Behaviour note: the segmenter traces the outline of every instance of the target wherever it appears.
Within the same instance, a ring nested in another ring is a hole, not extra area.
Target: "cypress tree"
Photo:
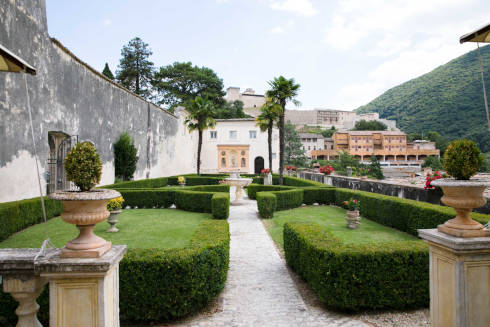
[[[108,78],[112,80],[114,80],[114,76],[110,69],[107,62],[106,64],[105,62],[105,66],[102,72],[102,74],[106,76]]]

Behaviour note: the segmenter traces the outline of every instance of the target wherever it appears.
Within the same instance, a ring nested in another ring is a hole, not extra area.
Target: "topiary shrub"
[[[102,165],[100,157],[95,148],[90,142],[83,142],[77,144],[67,155],[65,161],[65,169],[67,180],[74,182],[76,186],[80,188],[81,191],[89,191],[100,181],[102,169]]]
[[[286,210],[299,207],[303,204],[303,189],[293,189],[291,190],[280,191],[276,191],[270,192],[275,195],[277,200],[276,209],[278,211],[282,210]]]
[[[272,218],[273,216],[274,211],[276,210],[277,202],[276,196],[270,192],[258,192],[256,196],[257,198],[257,203],[259,214],[261,218]]]
[[[229,215],[230,197],[229,193],[215,193],[211,199],[212,211],[213,218],[218,219],[227,219]]]
[[[460,140],[456,140],[450,143],[445,152],[443,159],[443,165],[446,172],[457,180],[469,180],[472,176],[478,172],[483,162],[483,158],[481,152],[475,142],[465,139]]]
[[[123,132],[120,136],[119,140],[113,144],[114,150],[114,156],[115,174],[116,178],[120,178],[124,180],[131,180],[136,170],[136,165],[138,160],[137,151],[136,147],[134,145],[134,141],[127,132]]]

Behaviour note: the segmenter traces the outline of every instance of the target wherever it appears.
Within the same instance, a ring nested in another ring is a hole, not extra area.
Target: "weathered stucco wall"
[[[345,188],[376,193],[408,199],[442,205],[441,201],[442,191],[436,190],[428,191],[422,188],[404,185],[393,184],[381,181],[371,180],[364,180],[352,177],[340,176],[327,176],[323,174],[305,171],[298,172],[298,177],[316,181],[329,185],[341,188]],[[490,214],[490,203],[487,198],[487,203],[483,207],[475,209],[475,211],[487,214]]]
[[[2,0],[0,11],[0,43],[38,69],[36,76],[26,76],[33,115],[35,137],[43,176],[47,169],[49,154],[48,131],[61,131],[70,135],[78,135],[80,141],[89,140],[95,143],[104,165],[101,184],[113,183],[114,178],[113,154],[112,145],[123,131],[127,131],[134,138],[139,157],[135,179],[195,172],[195,160],[191,159],[197,144],[194,136],[188,134],[182,120],[107,80],[78,59],[48,35],[44,0]],[[26,92],[23,74],[0,73],[0,137],[2,141],[0,148],[0,202],[9,201],[38,196],[37,184],[31,137],[29,129]]]

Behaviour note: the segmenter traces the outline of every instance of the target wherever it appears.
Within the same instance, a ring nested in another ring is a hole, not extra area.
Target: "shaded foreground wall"
[[[80,141],[89,140],[95,143],[103,163],[103,173],[101,185],[113,183],[114,178],[113,152],[112,145],[123,131],[127,131],[134,138],[139,157],[135,179],[195,172],[195,149],[197,145],[197,137],[188,133],[184,126],[182,117],[175,116],[137,96],[109,80],[74,56],[57,41],[49,37],[47,28],[45,0],[2,0],[0,8],[0,43],[38,69],[36,76],[27,75],[27,82],[33,115],[34,131],[41,168],[45,184],[49,155],[48,132],[61,132],[71,135],[77,135]],[[38,196],[37,182],[28,117],[26,92],[23,74],[7,73],[0,72],[0,185],[0,202],[10,201]]]
[[[393,184],[381,181],[371,180],[362,180],[357,178],[342,176],[328,176],[318,173],[306,171],[298,171],[298,177],[316,181],[332,186],[370,192],[403,198],[413,200],[427,202],[440,205],[443,205],[440,200],[442,196],[442,191],[436,190],[432,190],[428,191],[423,188],[403,185]],[[486,205],[480,208],[473,210],[481,213],[490,214],[490,202],[487,201]]]

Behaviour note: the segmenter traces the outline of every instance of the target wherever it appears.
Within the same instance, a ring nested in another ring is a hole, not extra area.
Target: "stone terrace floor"
[[[168,324],[155,325],[172,327],[183,326],[209,327],[268,326],[274,327],[297,326],[305,327],[316,326],[342,326],[346,327],[363,326],[427,326],[427,310],[411,313],[393,314],[358,316],[349,316],[331,312],[316,303],[312,303],[311,298],[315,295],[309,294],[309,299],[304,299],[305,293],[312,293],[300,279],[289,271],[285,262],[279,253],[259,218],[255,201],[244,199],[243,205],[230,207],[230,215],[229,220],[231,237],[230,254],[230,267],[225,288],[215,303],[205,311],[181,321]]]

